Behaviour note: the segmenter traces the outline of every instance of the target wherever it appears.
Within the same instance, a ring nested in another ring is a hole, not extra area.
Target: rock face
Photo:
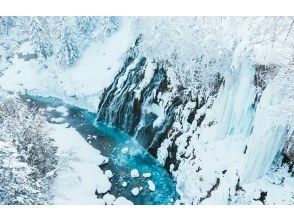
[[[186,88],[179,83],[175,83],[177,76],[167,63],[155,62],[139,55],[133,47],[113,82],[103,93],[98,108],[96,122],[117,127],[132,136],[154,156],[177,181],[177,190],[183,203],[191,204],[208,203],[231,204],[233,200],[242,203],[248,203],[252,200],[250,192],[243,198],[240,192],[246,185],[248,192],[254,188],[255,181],[266,175],[274,161],[279,161],[276,157],[283,153],[288,158],[282,161],[288,164],[292,173],[294,155],[293,138],[293,131],[286,121],[280,121],[276,127],[276,121],[268,112],[268,108],[272,103],[272,92],[276,86],[272,81],[276,74],[276,67],[255,66],[251,63],[244,62],[237,71],[237,77],[233,79],[218,77],[212,87],[206,88],[200,84],[193,88]],[[268,195],[272,195],[275,191],[268,191]],[[279,104],[279,98],[274,102]],[[221,197],[219,193],[226,193]],[[266,184],[260,188],[266,188]],[[287,195],[287,190],[283,193]]]
[[[32,59],[37,59],[38,57],[39,56],[35,53],[29,54],[18,53],[17,56],[18,54],[18,59],[25,59],[23,60],[28,61]]]
[[[294,133],[292,133],[292,134],[288,140],[287,139],[286,145],[285,152],[287,156],[291,161],[292,162],[294,162]]]
[[[126,60],[123,66],[110,87],[105,90],[102,97],[97,115],[97,122],[102,122],[118,128],[133,136],[154,156],[156,156],[157,149],[166,136],[174,120],[176,107],[184,103],[179,93],[174,95],[166,107],[163,118],[159,115],[164,113],[159,110],[161,102],[159,104],[162,95],[170,90],[168,87],[169,83],[166,71],[161,64],[150,64],[144,57],[130,56]],[[155,68],[153,69],[148,68],[148,65],[149,65]],[[151,74],[146,71],[152,71]]]
[[[171,164],[176,170],[179,163],[176,155],[177,151],[176,138],[183,134],[183,132],[174,128],[178,118],[183,117],[180,112],[185,111],[187,115],[185,119],[189,125],[195,124],[198,128],[205,118],[205,114],[197,114],[197,110],[204,106],[207,101],[206,96],[200,92],[197,94],[192,95],[190,90],[174,83],[175,74],[171,74],[168,65],[160,62],[156,63],[138,55],[134,46],[131,50],[122,67],[116,76],[113,82],[103,93],[98,108],[96,123],[104,123],[119,128],[128,134],[135,137],[138,142],[147,149],[154,157],[158,158],[158,150],[168,137],[171,141],[168,145],[168,154],[162,163],[169,172]],[[214,95],[218,92],[219,88],[223,82],[221,78],[213,90]],[[193,123],[196,119],[197,123]]]
[[[185,106],[192,101],[194,101],[191,108],[191,112],[188,116],[188,120],[190,124],[194,121],[196,110],[205,104],[206,100],[203,98],[192,99],[184,88],[172,86],[172,80],[168,75],[168,71],[162,63],[155,63],[147,61],[145,57],[138,57],[135,53],[131,53],[132,55],[127,58],[123,66],[110,86],[104,91],[98,108],[97,117],[97,123],[105,123],[111,126],[114,126],[133,136],[155,157],[157,157],[157,152],[163,142],[169,135],[173,135],[174,131],[172,127],[175,122],[179,109]],[[176,153],[176,146],[173,142],[169,148],[169,154],[166,159],[164,165],[168,171],[171,164],[177,164]],[[200,125],[205,116],[202,114],[196,123]],[[173,138],[174,142],[177,139]]]

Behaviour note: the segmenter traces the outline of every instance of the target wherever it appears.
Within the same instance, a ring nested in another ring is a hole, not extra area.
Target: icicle
[[[292,134],[294,127],[293,104],[293,87],[284,85],[292,81],[293,75],[289,74],[289,79],[282,74],[276,77],[273,82],[268,85],[264,91],[257,109],[254,123],[253,132],[248,141],[248,146],[247,161],[242,180],[244,182],[251,182],[263,176],[269,171],[270,167],[273,162],[275,157],[285,146],[289,134]]]
[[[256,92],[253,84],[254,70],[252,66],[248,64],[244,64],[240,70],[240,75],[237,80],[237,82],[228,82],[227,80],[225,85],[220,92],[218,96],[216,107],[216,113],[218,122],[219,120],[220,137],[223,137],[229,134],[248,136],[252,127],[252,123],[255,111],[253,108]]]
[[[251,182],[261,177],[267,173],[274,159],[277,154],[284,146],[287,133],[288,129],[286,125],[278,125],[264,131],[264,126],[266,126],[264,123],[260,122],[259,126],[256,130],[251,138],[248,144],[248,153],[247,162],[243,176],[242,181],[245,182]]]

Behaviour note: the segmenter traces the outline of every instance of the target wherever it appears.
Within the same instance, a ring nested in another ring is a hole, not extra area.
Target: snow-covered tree
[[[96,27],[92,34],[92,38],[97,41],[102,41],[106,38],[108,37],[116,31],[118,30],[119,24],[119,18],[113,16],[107,17],[103,16],[105,17],[99,17],[99,22]]]
[[[64,68],[72,66],[78,59],[81,55],[81,54],[78,41],[76,32],[69,26],[64,22],[63,22],[60,27],[60,31],[57,48],[58,48],[56,54],[56,58],[59,65]]]
[[[102,17],[84,16],[82,17],[0,17],[0,44],[1,48],[0,53],[1,57],[13,57],[18,49],[25,43],[29,42],[36,53],[43,55],[41,57],[47,58],[52,56],[63,69],[71,66],[78,60],[82,53],[92,41],[102,41],[118,30],[119,22],[119,17]]]
[[[0,181],[0,199],[0,203],[9,204],[36,204],[47,203],[46,199],[50,194],[50,183],[52,175],[48,178],[48,173],[55,169],[57,165],[56,147],[54,146],[53,141],[48,136],[47,121],[40,111],[40,110],[29,107],[27,103],[16,96],[1,92],[0,95],[0,169],[1,176]]]
[[[41,177],[45,176],[47,172],[51,171],[57,163],[55,154],[56,148],[53,144],[52,140],[47,136],[48,130],[46,127],[47,123],[46,118],[40,113],[38,109],[30,109],[26,103],[18,98],[2,95],[0,98],[0,109],[1,139],[8,141],[17,147],[18,151],[24,162],[25,161],[31,166],[35,168],[34,172],[37,177]]]
[[[210,89],[219,75],[228,79],[235,76],[241,63],[247,60],[255,64],[288,66],[289,62],[293,62],[293,41],[294,31],[290,29],[294,18],[288,17],[139,17],[133,19],[134,32],[136,36],[142,35],[142,41],[140,45],[141,53],[145,56],[153,60],[167,62],[175,71],[177,75],[178,81],[186,87],[190,87],[201,84]]]
[[[36,51],[36,52],[41,54],[46,58],[52,55],[53,53],[53,48],[51,40],[50,31],[47,24],[46,19],[41,17],[30,17],[30,21],[28,27],[28,36],[29,40],[34,47]]]
[[[0,19],[0,36],[8,36],[10,31],[14,24],[14,19],[11,17],[5,17],[1,16]]]
[[[44,204],[44,197],[41,191],[42,186],[37,182],[33,179],[31,175],[32,171],[31,167],[26,163],[22,161],[21,157],[17,151],[16,148],[4,142],[0,141],[0,171],[1,175],[0,182],[0,204],[7,204],[11,205],[28,204],[26,205],[35,204]]]
[[[80,17],[76,17],[77,23],[78,28],[80,33],[86,36],[90,36],[91,34],[95,29],[96,28],[99,21],[100,20],[99,17],[86,16],[82,16]]]

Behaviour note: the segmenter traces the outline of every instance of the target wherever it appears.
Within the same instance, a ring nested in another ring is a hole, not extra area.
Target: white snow
[[[131,192],[134,196],[137,196],[139,194],[140,190],[138,187],[136,187],[132,189]]]
[[[117,71],[120,67],[122,63],[122,57],[125,51],[127,50],[131,43],[130,28],[127,17],[122,21],[122,25],[119,31],[113,34],[110,38],[106,39],[103,43],[94,43],[86,50],[84,55],[79,61],[76,67],[68,70],[66,74],[70,76],[70,80],[66,82],[65,85],[72,94],[79,94],[88,95],[97,94],[97,92],[103,91],[104,88],[111,83]]]
[[[34,48],[31,44],[30,42],[26,42],[22,43],[22,44],[18,50],[18,53],[20,53],[24,55],[29,54],[34,54],[35,52]]]
[[[253,128],[253,132],[248,141],[248,152],[246,168],[243,177],[243,182],[248,183],[260,178],[268,172],[273,161],[278,152],[284,147],[285,140],[287,140],[287,134],[293,134],[294,128],[294,87],[287,86],[288,82],[294,82],[294,74],[290,74],[286,77],[282,74],[277,76],[267,87],[263,93],[263,95],[257,108]]]
[[[114,201],[114,205],[133,205],[133,202],[132,202],[128,200],[124,197],[119,197]]]
[[[89,110],[95,112],[99,102],[99,94],[111,83],[117,72],[123,63],[124,59],[124,54],[133,42],[133,37],[131,31],[129,18],[124,17],[120,29],[103,42],[93,43],[88,47],[81,58],[74,67],[66,70],[61,70],[52,59],[45,62],[48,68],[44,68],[35,60],[25,61],[16,57],[12,61],[13,64],[8,67],[0,78],[0,87],[9,91],[25,91],[31,94],[56,97],[62,99],[66,102]]]
[[[142,176],[146,178],[147,178],[151,177],[151,173],[143,173]]]
[[[47,107],[46,110],[47,111],[49,112],[54,110],[54,108],[52,107]]]
[[[115,201],[116,200],[115,196],[108,193],[104,195],[103,198],[103,199],[107,205],[112,205]]]
[[[144,79],[140,82],[139,87],[138,89],[133,92],[135,92],[135,96],[137,99],[141,99],[140,94],[143,89],[149,84],[153,76],[154,72],[155,68],[156,70],[156,65],[153,63],[149,62],[146,67],[144,77]]]
[[[104,193],[111,189],[111,184],[108,178],[98,166],[105,161],[105,157],[100,154],[100,152],[95,149],[84,140],[74,128],[67,128],[61,124],[52,124],[52,131],[51,135],[54,139],[58,148],[58,155],[62,158],[59,167],[56,171],[57,176],[53,184],[52,188],[55,195],[53,202],[53,204],[101,204],[101,201],[97,200],[95,193],[95,189],[99,193]]]
[[[147,183],[148,183],[148,187],[150,191],[155,191],[156,187],[153,181],[152,180],[148,180]]]
[[[281,72],[265,89],[255,111],[254,107],[257,90],[253,83],[255,71],[254,64],[243,61],[238,67],[236,76],[222,85],[216,97],[211,97],[207,104],[197,110],[194,121],[190,124],[187,119],[191,111],[195,106],[195,102],[189,102],[175,110],[176,116],[172,129],[176,132],[170,134],[168,138],[163,141],[157,152],[160,163],[164,164],[168,154],[168,148],[177,134],[175,142],[177,149],[177,158],[180,162],[178,169],[174,171],[174,164],[169,167],[177,182],[177,191],[181,197],[180,201],[186,204],[220,204],[253,204],[260,196],[261,191],[267,191],[266,204],[293,204],[293,182],[286,172],[281,173],[277,184],[273,184],[269,176],[275,169],[270,167],[276,155],[282,149],[287,138],[286,134],[293,134],[293,124],[293,87],[286,82],[293,82],[294,74]],[[163,103],[147,107],[147,111],[152,112],[161,118],[165,111],[169,98],[173,91],[166,94],[159,94],[157,103]],[[205,113],[205,117],[200,127],[196,126],[198,118]],[[237,183],[247,192],[236,190]],[[284,177],[285,183],[280,184]],[[274,175],[278,175],[279,171]]]
[[[97,200],[97,204],[95,205],[105,205],[106,204],[104,199],[100,198],[98,199]]]
[[[127,153],[129,149],[127,148],[129,147],[125,147],[121,149],[121,152],[125,154]]]
[[[177,152],[176,156],[180,163],[178,168],[175,172],[173,163],[169,168],[177,182],[177,190],[181,197],[181,202],[191,204],[225,204],[229,203],[252,204],[262,204],[258,201],[261,191],[267,191],[266,204],[293,204],[293,177],[289,176],[285,167],[276,170],[271,167],[275,157],[283,148],[288,133],[292,134],[294,125],[293,70],[288,70],[279,74],[266,88],[255,110],[257,87],[253,84],[257,64],[271,65],[288,67],[292,57],[293,30],[289,36],[287,42],[284,42],[288,28],[287,18],[279,18],[272,20],[261,18],[242,18],[206,19],[208,23],[192,18],[154,18],[155,20],[140,17],[136,31],[144,34],[144,40],[141,45],[142,53],[147,56],[144,78],[135,92],[136,97],[140,98],[141,92],[149,83],[156,67],[150,60],[169,60],[172,64],[167,73],[172,86],[170,91],[156,94],[158,102],[143,106],[143,111],[154,113],[157,117],[152,127],[160,127],[166,117],[166,111],[175,92],[176,70],[180,80],[200,80],[203,84],[210,82],[211,76],[219,72],[225,81],[217,95],[211,98],[206,105],[198,109],[192,124],[187,122],[187,118],[195,103],[191,101],[175,110],[176,118],[172,129],[173,133],[161,143],[157,157],[160,163],[164,164],[169,154],[168,149],[176,137]],[[59,69],[49,58],[46,62],[47,68],[42,67],[37,60],[24,61],[15,56],[7,67],[3,68],[3,74],[0,78],[0,88],[13,91],[24,91],[33,94],[58,97],[65,101],[95,112],[99,103],[99,96],[104,88],[108,86],[123,63],[123,55],[133,41],[128,18],[124,18],[122,28],[102,43],[92,43],[75,66],[65,71]],[[54,199],[54,204],[127,204],[132,203],[122,197],[115,199],[111,194],[106,194],[104,199],[97,199],[93,192],[104,193],[108,192],[111,186],[109,179],[112,175],[111,171],[104,172],[97,166],[108,162],[108,158],[101,156],[99,151],[92,148],[75,130],[64,125],[51,125],[54,129],[53,135],[59,148],[58,153],[64,159],[56,171],[57,175],[53,188],[57,195]],[[125,74],[118,79],[117,87],[119,88],[129,75]],[[29,43],[23,45],[20,51],[32,53]],[[196,120],[205,113],[205,118],[200,127],[196,126]],[[188,72],[200,69],[198,77],[192,77]],[[153,192],[156,187],[152,181],[148,180],[148,187]],[[135,169],[131,171],[132,178],[139,177],[139,171]],[[137,196],[142,187],[132,189],[132,193]],[[55,109],[65,116],[69,113],[64,109]],[[137,65],[137,60],[128,67],[127,72]],[[61,123],[63,118],[53,118],[52,122]],[[198,57],[203,58],[203,63],[193,62]],[[236,190],[237,184],[241,185],[245,192]],[[121,153],[128,153],[128,148],[122,148]],[[148,172],[141,175],[146,178],[151,177]],[[191,25],[196,21],[200,26]],[[126,187],[127,183],[123,181],[122,186]],[[199,32],[199,27],[203,27],[203,31]],[[191,38],[197,39],[191,44]],[[47,111],[55,110],[47,107]],[[174,27],[179,27],[175,33]],[[121,90],[116,90],[118,96]],[[195,38],[195,33],[200,34]],[[279,25],[271,25],[275,22]],[[211,190],[210,195],[206,194]]]
[[[131,177],[134,178],[139,177],[139,171],[137,169],[133,169],[132,171],[131,169]]]
[[[62,118],[51,118],[50,120],[51,122],[60,123],[64,121],[64,119]]]
[[[112,178],[113,176],[113,174],[111,170],[107,170],[106,169],[105,174],[108,178]]]
[[[67,108],[64,107],[64,106],[60,106],[56,108],[56,111],[60,113],[62,113],[63,116],[67,116],[69,114]]]

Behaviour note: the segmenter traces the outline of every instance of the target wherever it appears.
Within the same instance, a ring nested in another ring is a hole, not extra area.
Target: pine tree
[[[46,58],[52,55],[53,51],[53,47],[51,41],[51,39],[48,28],[46,31],[46,19],[37,17],[31,17],[29,24],[28,38],[33,46],[35,48],[36,52],[41,54]]]
[[[92,38],[97,41],[102,41],[106,38],[108,37],[118,29],[119,25],[119,21],[117,17],[111,16],[104,16],[99,18],[99,24],[98,24],[96,29],[94,30],[92,34]]]
[[[73,65],[78,59],[81,55],[80,50],[78,46],[79,44],[75,34],[71,27],[69,26],[64,22],[62,25],[59,37],[59,41],[57,53],[56,57],[57,59],[58,64],[63,68],[69,67]]]
[[[13,17],[6,17],[0,16],[0,36],[8,36],[10,31],[14,24],[14,20]]]
[[[77,25],[80,33],[85,36],[89,36],[95,29],[97,26],[99,22],[99,17],[85,16],[80,16],[82,17],[77,17]]]

